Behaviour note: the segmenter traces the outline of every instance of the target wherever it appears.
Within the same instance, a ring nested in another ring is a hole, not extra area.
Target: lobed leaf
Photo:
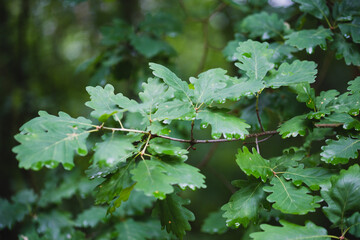
[[[159,104],[158,109],[152,116],[152,120],[158,121],[167,120],[193,120],[195,117],[196,112],[195,111],[193,105],[189,102],[176,99],[171,101]]]
[[[329,9],[326,4],[326,1],[324,0],[293,0],[293,2],[300,4],[300,7],[299,7],[302,12],[308,13],[314,16],[319,19],[323,19],[325,17],[329,16]]]
[[[334,39],[334,42],[332,46],[332,49],[336,51],[336,56],[335,54],[336,59],[340,59],[344,58],[346,65],[351,65],[360,66],[360,50],[359,52],[360,47],[358,45],[351,43],[347,42],[341,35],[337,34]]]
[[[218,210],[218,211],[210,213],[208,217],[205,220],[202,226],[201,227],[201,232],[207,233],[210,234],[222,234],[226,232],[227,232],[228,229],[225,223],[225,218],[222,216],[224,212],[222,210]]]
[[[292,118],[281,125],[278,129],[279,133],[283,136],[281,137],[284,138],[295,137],[299,135],[301,136],[305,136],[307,130],[309,125],[307,121],[306,120],[306,115],[301,115]]]
[[[360,43],[360,17],[354,17],[352,22],[344,23],[342,23],[338,25],[342,33],[345,37],[351,37],[354,43]]]
[[[358,77],[357,77],[353,80],[348,82],[349,86],[347,89],[350,91],[351,91],[352,94],[360,93],[360,76]]]
[[[327,145],[320,148],[324,151],[321,152],[321,156],[322,156],[321,160],[335,165],[336,164],[340,164],[338,163],[344,164],[348,163],[349,159],[353,159],[358,157],[358,151],[360,148],[360,140],[359,138],[355,138],[338,136],[338,140],[334,140],[330,139],[326,141]]]
[[[92,206],[91,208],[87,209],[78,215],[75,221],[75,225],[78,227],[82,227],[86,228],[89,227],[93,228],[94,227],[105,218],[107,210],[105,209],[107,208],[96,206]]]

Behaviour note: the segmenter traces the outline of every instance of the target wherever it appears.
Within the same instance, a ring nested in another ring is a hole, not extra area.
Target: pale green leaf
[[[264,183],[271,175],[272,177],[272,171],[270,167],[270,161],[263,158],[262,158],[260,154],[253,147],[252,151],[253,153],[250,152],[247,147],[244,146],[242,151],[240,148],[237,155],[236,156],[236,161],[239,166],[248,176],[252,175],[257,178],[261,177],[261,178]]]
[[[359,211],[360,207],[359,203],[360,195],[359,188],[360,190],[360,169],[359,165],[355,164],[347,170],[341,170],[340,175],[331,177],[331,185],[329,188],[325,188],[321,190],[321,194],[328,206],[323,208],[324,213],[328,218],[335,226],[339,226],[343,228],[348,226],[343,226],[345,218],[350,217],[355,211]]]
[[[239,138],[244,139],[248,133],[247,128],[251,127],[241,119],[231,115],[219,110],[202,110],[197,113],[197,119],[202,119],[201,127],[206,128],[210,124],[212,129],[211,130],[211,136],[215,139],[219,139],[222,135],[228,139],[235,138]]]
[[[61,112],[60,111],[59,116],[54,116],[42,111],[39,112],[39,117],[33,119],[25,124],[21,128],[21,133],[16,135],[15,138],[20,144],[12,149],[17,154],[17,158],[19,161],[19,167],[29,169],[38,170],[44,166],[51,168],[57,167],[59,163],[62,163],[65,169],[71,169],[74,165],[73,160],[75,153],[83,156],[87,154],[86,140],[89,134],[88,129],[92,127],[91,121],[81,117],[76,119],[71,117],[65,113]]]
[[[227,232],[228,229],[225,223],[225,218],[222,216],[224,212],[222,210],[218,210],[218,211],[210,213],[208,217],[205,220],[202,226],[201,227],[201,231],[205,233],[212,234],[222,234],[226,232]]]
[[[309,212],[314,212],[316,207],[317,209],[321,205],[317,203],[322,199],[316,196],[309,195],[310,191],[305,187],[296,187],[290,182],[285,180],[281,177],[274,177],[271,182],[271,186],[267,186],[262,189],[267,192],[271,192],[271,194],[266,198],[269,202],[274,203],[272,207],[279,210],[284,213],[290,214],[294,214],[303,215]]]
[[[195,117],[196,112],[195,112],[194,108],[190,102],[188,101],[184,101],[176,99],[171,101],[159,104],[158,109],[152,116],[152,120],[158,121],[167,120],[193,120]]]
[[[156,206],[154,210],[156,214],[160,217],[161,225],[166,228],[167,232],[171,232],[176,235],[181,240],[185,234],[185,231],[191,230],[191,226],[188,221],[194,221],[195,217],[193,213],[182,205],[188,205],[191,201],[180,198],[176,193],[168,195],[164,200],[158,200]]]
[[[321,160],[335,165],[336,164],[340,164],[338,163],[344,164],[348,163],[349,159],[354,159],[358,157],[358,151],[360,148],[360,140],[359,138],[355,138],[338,136],[338,140],[327,139],[326,143],[327,145],[322,147],[321,150],[322,148],[321,156],[322,156]]]
[[[280,220],[282,227],[278,226],[273,226],[266,224],[259,225],[264,232],[257,232],[250,235],[254,240],[280,240],[278,239],[287,240],[330,240],[331,238],[327,236],[327,231],[325,228],[317,226],[313,223],[309,221],[303,226],[298,225],[288,222],[284,220]]]
[[[274,75],[264,80],[267,87],[277,88],[283,86],[287,86],[295,84],[304,83],[311,83],[315,82],[315,77],[317,73],[316,66],[315,62],[309,61],[302,61],[296,60],[290,64],[286,63],[281,64],[278,70],[274,74]]]
[[[247,76],[252,80],[260,81],[264,78],[268,71],[274,68],[274,64],[270,60],[273,54],[273,50],[268,49],[268,43],[262,43],[250,40],[245,41],[247,42],[240,42],[235,55],[239,62],[235,63],[238,68],[245,71]]]
[[[240,189],[232,195],[228,203],[222,206],[222,210],[226,212],[222,216],[226,219],[226,223],[228,227],[234,226],[238,228],[241,224],[246,228],[250,222],[257,219],[258,214],[261,207],[261,203],[265,198],[265,194],[262,188],[263,184],[254,182],[246,181],[238,181]]]
[[[74,222],[71,219],[71,215],[69,212],[65,212],[57,210],[53,210],[49,213],[39,213],[35,219],[36,222],[38,223],[37,232],[41,234],[45,234],[45,238],[50,239],[60,239],[61,234],[64,229],[68,229],[70,227],[74,226]]]
[[[326,0],[292,0],[292,1],[300,4],[300,10],[306,13],[308,13],[314,16],[319,19],[323,19],[325,17],[329,16],[329,9],[326,4]]]
[[[360,76],[358,77],[357,77],[353,80],[348,82],[349,86],[347,89],[353,93],[353,94],[358,93],[360,93]]]
[[[284,42],[301,50],[306,49],[308,53],[309,52],[313,52],[313,50],[316,46],[320,45],[321,49],[326,49],[326,40],[332,40],[332,33],[330,29],[326,29],[321,26],[317,28],[319,29],[313,30],[303,30],[291,33],[291,34],[285,36],[286,41]]]
[[[282,139],[283,138],[295,137],[299,135],[303,137],[306,133],[307,128],[308,130],[309,125],[306,118],[306,115],[302,115],[294,117],[282,124],[280,126],[278,129],[279,133],[282,135]]]

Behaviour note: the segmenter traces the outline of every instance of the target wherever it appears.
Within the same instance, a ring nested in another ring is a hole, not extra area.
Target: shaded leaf
[[[351,217],[346,220],[346,225],[350,227],[349,233],[357,237],[360,237],[360,212],[355,212]]]
[[[338,25],[343,35],[347,37],[350,35],[354,43],[360,43],[360,17],[355,17],[352,22],[344,23],[342,23]]]
[[[286,239],[289,240],[293,239],[300,240],[330,240],[330,237],[327,236],[327,229],[317,226],[313,223],[309,221],[303,226],[298,225],[288,222],[284,220],[280,220],[282,227],[278,226],[273,226],[266,224],[259,225],[264,232],[257,232],[250,235],[254,240],[261,240],[265,239],[270,240]]]
[[[266,198],[269,201],[274,203],[272,207],[279,210],[284,213],[292,214],[296,214],[303,215],[309,212],[314,212],[316,207],[317,208],[321,206],[317,202],[321,201],[321,198],[317,196],[313,196],[309,195],[310,191],[305,187],[296,187],[290,182],[286,181],[281,177],[274,177],[271,181],[271,186],[267,186],[263,188],[264,191],[272,193]]]
[[[212,234],[222,234],[226,232],[227,232],[228,229],[225,223],[225,218],[222,217],[223,213],[225,213],[221,210],[218,210],[218,211],[210,213],[208,217],[205,220],[202,226],[201,227],[201,231],[205,233]]]
[[[337,34],[335,38],[334,42],[332,46],[332,49],[336,50],[336,59],[340,59],[344,58],[345,62],[347,65],[351,65],[360,66],[360,50],[359,52],[360,47],[358,45],[351,43],[347,42],[341,35]]]
[[[315,99],[316,104],[316,108],[320,111],[326,111],[327,113],[327,107],[340,93],[336,90],[329,90],[327,91],[322,91],[320,94],[320,96],[316,97],[316,101]]]
[[[265,182],[271,175],[272,177],[272,171],[270,167],[270,161],[263,158],[262,158],[260,154],[253,147],[252,151],[253,153],[250,152],[247,147],[244,146],[242,150],[238,148],[238,153],[236,156],[236,161],[239,166],[248,176],[252,175],[257,178],[261,177],[262,181]]]
[[[353,159],[358,157],[358,151],[360,148],[360,139],[356,138],[346,137],[339,136],[337,140],[328,139],[326,142],[327,145],[320,148],[324,151],[321,152],[321,156],[322,156],[321,160],[335,165],[336,164],[340,164],[338,163],[344,164],[348,163],[349,159]]]
[[[348,130],[353,128],[358,131],[360,131],[360,121],[359,121],[355,118],[351,117],[349,114],[345,113],[333,113],[332,115],[326,116],[324,120],[319,122],[319,124],[338,123],[343,126],[343,128]]]
[[[357,77],[353,80],[348,82],[349,86],[347,89],[353,93],[353,94],[358,93],[360,93],[360,77]]]
[[[35,219],[38,224],[37,232],[40,233],[44,234],[48,236],[48,239],[60,239],[61,234],[64,229],[74,226],[74,222],[71,219],[71,214],[68,212],[62,212],[57,210],[53,210],[49,213],[42,213],[38,214],[36,219]]]
[[[239,181],[237,186],[241,188],[232,195],[228,203],[222,206],[222,210],[226,212],[222,215],[226,220],[226,225],[229,227],[233,226],[238,227],[242,225],[246,228],[250,222],[257,219],[259,211],[261,207],[261,203],[265,198],[265,194],[262,188],[263,184],[254,182],[246,181]]]
[[[289,87],[297,94],[297,98],[296,99],[300,102],[304,102],[308,108],[313,109],[311,110],[316,110],[315,107],[315,90],[312,88],[311,88],[309,83],[300,83]]]
[[[24,204],[16,202],[14,203],[10,203],[5,199],[0,198],[0,229],[8,228],[11,229],[13,225],[17,222],[22,221],[26,215],[30,213],[28,207]]]
[[[152,206],[156,199],[152,196],[146,196],[142,191],[132,190],[129,199],[125,202],[121,204],[121,205],[116,211],[113,215],[118,215],[123,217],[127,216],[131,216],[143,214],[146,208],[150,208]]]
[[[132,34],[130,38],[131,39],[131,43],[138,52],[143,55],[147,58],[151,58],[161,53],[166,53],[170,55],[174,55],[175,51],[169,44],[164,41],[159,39],[153,38],[145,34],[139,34],[141,35],[133,34]]]
[[[244,139],[246,134],[248,134],[247,128],[251,126],[244,122],[245,121],[234,116],[228,114],[220,110],[202,110],[197,113],[197,119],[202,119],[201,127],[206,128],[210,124],[212,129],[211,130],[211,136],[215,139],[219,139],[222,135],[228,139],[235,138],[239,138]]]
[[[92,206],[92,207],[84,211],[76,217],[75,224],[78,227],[89,227],[93,228],[94,227],[105,218],[107,210],[105,209],[107,208],[96,206]]]
[[[360,9],[360,2],[358,1],[348,0],[344,0],[339,3],[340,2],[335,2],[333,9],[333,14],[334,18],[338,21],[348,21],[352,20],[353,15],[359,15]]]
[[[282,135],[282,138],[296,137],[297,135],[304,136],[305,135],[309,125],[307,121],[306,120],[306,115],[301,115],[299,116],[293,117],[292,119],[288,120],[284,123],[278,128],[279,133]]]
[[[308,13],[314,16],[319,19],[323,19],[325,17],[329,16],[329,9],[326,4],[326,1],[324,0],[293,0],[293,2],[300,4],[300,10],[306,13]]]

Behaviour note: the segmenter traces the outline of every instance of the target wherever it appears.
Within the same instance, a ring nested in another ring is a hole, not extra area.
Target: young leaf
[[[306,13],[308,13],[314,16],[319,19],[323,19],[325,17],[329,16],[329,9],[326,4],[326,0],[294,0],[292,1],[300,4],[300,10]]]
[[[155,214],[159,215],[162,227],[166,227],[167,232],[171,232],[177,236],[178,238],[183,239],[185,232],[191,230],[191,226],[188,221],[194,221],[195,217],[193,213],[184,207],[182,205],[188,205],[191,201],[180,198],[176,193],[169,194],[164,200],[158,200],[154,212]]]
[[[284,213],[293,214],[303,215],[309,212],[314,212],[316,207],[317,208],[321,206],[317,202],[322,200],[317,196],[312,196],[307,193],[311,192],[305,187],[296,187],[290,182],[286,181],[281,177],[274,177],[271,181],[271,186],[267,186],[263,188],[264,191],[272,193],[266,198],[270,202],[274,202],[272,207],[279,210]]]
[[[330,29],[326,29],[321,26],[317,28],[319,29],[313,30],[303,30],[291,33],[291,34],[285,36],[286,41],[285,42],[285,43],[295,47],[299,49],[299,50],[306,49],[308,53],[309,52],[312,52],[315,47],[319,45],[323,49],[327,48],[326,47],[326,40],[332,40],[332,33]]]
[[[283,20],[279,19],[278,15],[274,13],[270,15],[266,12],[260,12],[262,13],[253,14],[248,16],[242,21],[241,26],[242,30],[246,33],[249,33],[249,37],[252,38],[261,37],[262,40],[266,40],[277,36],[281,36],[282,33],[285,29],[285,25]]]
[[[159,104],[158,109],[152,116],[152,120],[158,121],[167,120],[193,120],[195,117],[196,112],[195,111],[193,105],[188,101],[184,101],[176,99],[171,101]]]
[[[326,142],[327,145],[320,148],[324,151],[321,152],[321,156],[322,156],[321,160],[335,165],[336,164],[340,164],[338,163],[344,164],[348,163],[349,159],[353,159],[358,157],[358,151],[360,148],[360,139],[358,138],[345,137],[339,136],[337,140],[328,139]]]
[[[149,63],[150,67],[153,71],[154,76],[161,78],[167,85],[183,93],[189,98],[190,94],[190,90],[187,83],[179,78],[172,72],[167,68],[159,64],[153,63]]]
[[[254,220],[257,218],[259,211],[261,207],[261,202],[265,199],[265,194],[262,188],[263,184],[261,183],[246,181],[241,181],[239,187],[241,188],[237,192],[232,195],[228,203],[224,205],[221,209],[226,212],[222,216],[226,218],[226,225],[229,227],[233,226],[238,227],[241,225],[247,227],[250,221]]]
[[[250,40],[245,41],[247,42],[240,42],[235,55],[239,62],[235,63],[238,68],[245,71],[250,80],[260,81],[264,78],[268,71],[274,68],[274,64],[270,60],[273,54],[273,50],[268,49],[268,43],[262,43]]]
[[[313,168],[305,168],[304,170],[304,165],[300,164],[299,167],[295,168],[290,167],[283,175],[287,180],[291,179],[293,183],[297,186],[299,186],[303,183],[310,187],[311,190],[319,190],[321,185],[322,185],[328,182],[333,174],[328,170],[324,168],[317,167]]]
[[[225,219],[222,215],[225,213],[221,210],[218,210],[218,211],[210,213],[208,217],[205,220],[202,226],[201,227],[201,231],[205,233],[212,234],[222,234],[226,232],[227,232],[228,229],[225,223]]]
[[[286,62],[280,65],[279,69],[275,73],[275,75],[266,79],[265,83],[267,87],[277,88],[283,86],[287,86],[300,83],[315,83],[315,75],[317,74],[316,65],[313,61],[302,61],[296,60],[290,64]]]
[[[304,136],[305,135],[309,125],[306,120],[306,115],[299,115],[301,116],[296,116],[282,124],[278,129],[279,132],[282,136],[282,138],[296,137],[297,135]]]
[[[245,121],[234,116],[228,114],[220,110],[202,110],[197,113],[197,119],[202,119],[201,127],[206,128],[210,124],[212,129],[211,134],[212,138],[219,139],[223,135],[226,139],[237,138],[245,139],[245,135],[248,134],[247,128],[251,126],[244,122]]]
[[[85,227],[83,228],[89,227],[93,228],[94,227],[105,218],[107,210],[105,209],[107,208],[96,206],[94,206],[84,211],[76,217],[75,224],[78,227]]]
[[[114,133],[110,135],[102,135],[103,142],[97,143],[96,144],[94,149],[95,153],[93,157],[93,163],[98,164],[104,166],[104,165],[110,167],[117,165],[118,163],[125,162],[127,158],[131,157],[136,151],[136,149],[132,142],[141,140],[139,136],[131,136],[127,135],[127,136],[115,134]]]
[[[327,229],[317,226],[313,223],[309,221],[304,225],[306,226],[301,226],[288,222],[284,220],[280,220],[282,227],[265,224],[259,225],[264,232],[257,232],[250,235],[254,240],[265,240],[263,239],[270,240],[289,239],[304,240],[330,240],[330,237],[327,236]]]
[[[39,111],[39,117],[33,119],[25,124],[20,128],[21,133],[16,135],[15,139],[21,144],[13,148],[13,152],[15,152],[19,161],[19,166],[28,169],[38,170],[44,166],[51,168],[57,167],[59,163],[62,163],[65,169],[70,170],[74,165],[73,160],[75,152],[80,155],[83,156],[87,154],[86,140],[89,134],[88,129],[93,127],[90,120],[80,117],[76,119],[72,118],[67,114],[59,111],[59,116],[50,115],[43,111]]]
[[[340,59],[344,58],[345,62],[347,65],[351,65],[360,66],[360,50],[359,52],[360,47],[358,45],[351,43],[347,42],[341,35],[337,34],[336,34],[334,42],[332,46],[332,49],[336,50],[336,59]]]
[[[335,176],[331,177],[331,185],[329,188],[325,188],[321,190],[321,194],[328,206],[323,208],[324,213],[332,223],[337,226],[344,228],[343,224],[346,217],[350,217],[352,213],[356,211],[360,211],[360,207],[359,203],[360,195],[359,188],[360,190],[360,168],[358,164],[355,164],[347,170],[341,170],[339,176]]]
[[[260,154],[253,147],[252,151],[253,153],[250,152],[247,147],[244,146],[242,152],[239,148],[238,153],[236,156],[236,161],[239,166],[248,176],[252,175],[257,178],[261,177],[262,181],[265,182],[271,175],[272,177],[272,171],[270,167],[270,161],[263,158],[262,158]]]
[[[136,109],[138,104],[135,100],[130,100],[126,97],[119,93],[115,95],[113,85],[108,84],[103,88],[99,86],[95,87],[88,86],[86,89],[90,96],[91,100],[85,103],[85,105],[95,110],[91,112],[91,116],[97,119],[102,122],[105,122],[111,115],[116,115],[115,119],[119,121],[122,117],[122,112],[132,109]]]

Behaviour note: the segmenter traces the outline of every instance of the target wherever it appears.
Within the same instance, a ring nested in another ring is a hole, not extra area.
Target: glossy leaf
[[[344,218],[349,217],[356,211],[360,211],[360,207],[359,203],[360,193],[358,190],[360,189],[360,168],[358,164],[355,164],[347,170],[341,170],[340,175],[331,177],[331,184],[328,188],[322,189],[321,194],[328,206],[323,208],[324,213],[332,223],[336,226],[344,227]]]
[[[323,111],[327,112],[327,107],[339,94],[340,93],[336,90],[329,90],[327,91],[322,91],[320,94],[320,96],[316,97],[315,101],[316,103],[316,107],[319,111]]]
[[[164,139],[151,139],[149,143],[149,147],[148,149],[151,154],[156,155],[161,155],[159,156],[167,155],[172,157],[176,157],[182,160],[183,161],[187,160],[187,157],[188,151],[185,149],[180,148],[180,147],[173,144],[169,141]]]
[[[306,13],[308,13],[314,16],[319,19],[323,19],[325,17],[329,16],[329,9],[326,4],[326,1],[324,0],[293,0],[293,2],[300,4],[300,10]]]
[[[326,184],[330,179],[330,178],[333,174],[328,170],[324,168],[317,167],[313,168],[304,168],[303,164],[298,166],[300,167],[294,168],[291,167],[287,169],[287,170],[283,175],[287,180],[291,179],[293,183],[297,186],[299,186],[303,183],[304,183],[312,190],[319,190],[321,186],[322,185]]]
[[[166,228],[167,232],[170,232],[174,234],[179,238],[182,239],[185,232],[191,230],[191,226],[188,221],[194,221],[195,217],[193,213],[182,205],[188,205],[191,201],[180,198],[176,193],[173,193],[169,195],[163,200],[158,200],[156,207],[154,210],[156,214],[160,217],[161,225]]]
[[[326,40],[332,40],[332,33],[330,29],[326,29],[321,26],[318,29],[314,30],[303,30],[291,33],[291,34],[285,36],[286,41],[284,42],[299,49],[300,50],[306,49],[308,53],[312,53],[316,46],[320,46],[322,49],[326,48]]]
[[[211,136],[215,139],[219,139],[222,135],[228,139],[235,138],[239,138],[244,139],[246,134],[248,134],[247,128],[251,127],[241,119],[231,115],[219,110],[202,110],[197,113],[197,119],[202,119],[201,127],[206,128],[210,123],[211,127]]]
[[[235,55],[239,62],[235,63],[238,68],[245,71],[247,76],[252,80],[261,81],[265,76],[269,70],[273,69],[274,65],[270,60],[273,54],[273,50],[269,49],[267,43],[262,43],[250,40],[245,41],[247,42],[240,42]]]
[[[283,86],[287,86],[295,84],[304,83],[311,83],[315,82],[315,75],[317,74],[316,65],[314,62],[308,61],[302,61],[296,60],[290,64],[286,63],[281,64],[278,70],[274,73],[275,75],[265,80],[265,84],[269,87],[276,88]]]
[[[338,140],[334,140],[330,139],[326,141],[327,145],[320,148],[324,151],[321,152],[322,160],[328,163],[334,164],[340,164],[338,163],[344,164],[348,163],[349,159],[353,159],[358,157],[358,151],[360,148],[360,139],[356,138],[346,137],[340,137],[339,135]]]
[[[267,186],[262,189],[267,192],[271,192],[271,194],[266,198],[269,202],[274,203],[272,207],[279,210],[284,213],[291,214],[296,214],[303,215],[309,212],[314,212],[316,207],[317,208],[321,206],[317,202],[321,201],[321,197],[309,195],[310,191],[305,187],[296,187],[290,182],[285,180],[281,177],[274,177],[271,182],[271,186]]]
[[[273,13],[271,15],[266,12],[260,12],[262,13],[253,14],[249,16],[248,16],[242,21],[241,26],[242,30],[247,33],[249,33],[249,37],[252,38],[260,37],[262,40],[266,40],[274,37],[281,36],[282,33],[285,29],[285,25],[283,20],[279,18],[277,14]]]
[[[226,212],[222,215],[226,220],[226,225],[229,227],[233,226],[238,227],[242,225],[246,228],[250,222],[256,220],[258,216],[259,212],[261,208],[261,203],[265,198],[265,194],[263,190],[262,191],[263,184],[254,182],[246,181],[238,181],[238,186],[240,189],[232,195],[228,203],[222,206],[222,210]]]
[[[210,213],[208,217],[205,220],[202,226],[201,227],[201,231],[205,233],[212,234],[222,234],[226,232],[227,232],[228,229],[225,223],[225,218],[222,216],[224,212],[221,210],[218,211]]]
[[[262,239],[273,240],[283,239],[290,240],[330,240],[331,238],[327,236],[327,231],[325,228],[317,226],[313,223],[309,221],[303,226],[298,225],[288,222],[284,220],[280,220],[282,227],[278,226],[273,226],[266,224],[260,225],[260,228],[264,231],[260,232],[252,233],[250,236],[255,240],[264,240]]]
[[[281,125],[280,126],[278,129],[279,132],[282,136],[282,138],[296,137],[297,135],[304,136],[305,135],[309,125],[306,120],[306,115],[301,115],[292,118]]]
[[[255,148],[252,149],[252,153],[249,151],[247,147],[243,147],[243,150],[239,149],[237,154],[236,157],[236,161],[239,166],[248,176],[252,175],[257,178],[261,177],[262,181],[265,182],[271,175],[272,177],[272,171],[270,167],[270,161],[263,158],[262,158],[260,154],[255,150]]]
[[[89,134],[87,130],[92,128],[91,121],[81,117],[76,119],[70,117],[67,113],[60,112],[58,116],[50,115],[43,111],[39,111],[39,117],[33,119],[25,124],[21,128],[21,133],[16,135],[15,138],[20,144],[12,149],[17,154],[17,158],[19,161],[19,167],[29,169],[38,170],[44,166],[51,168],[57,167],[59,163],[62,163],[65,169],[71,169],[74,165],[73,160],[75,153],[83,156],[87,154],[86,140]]]

